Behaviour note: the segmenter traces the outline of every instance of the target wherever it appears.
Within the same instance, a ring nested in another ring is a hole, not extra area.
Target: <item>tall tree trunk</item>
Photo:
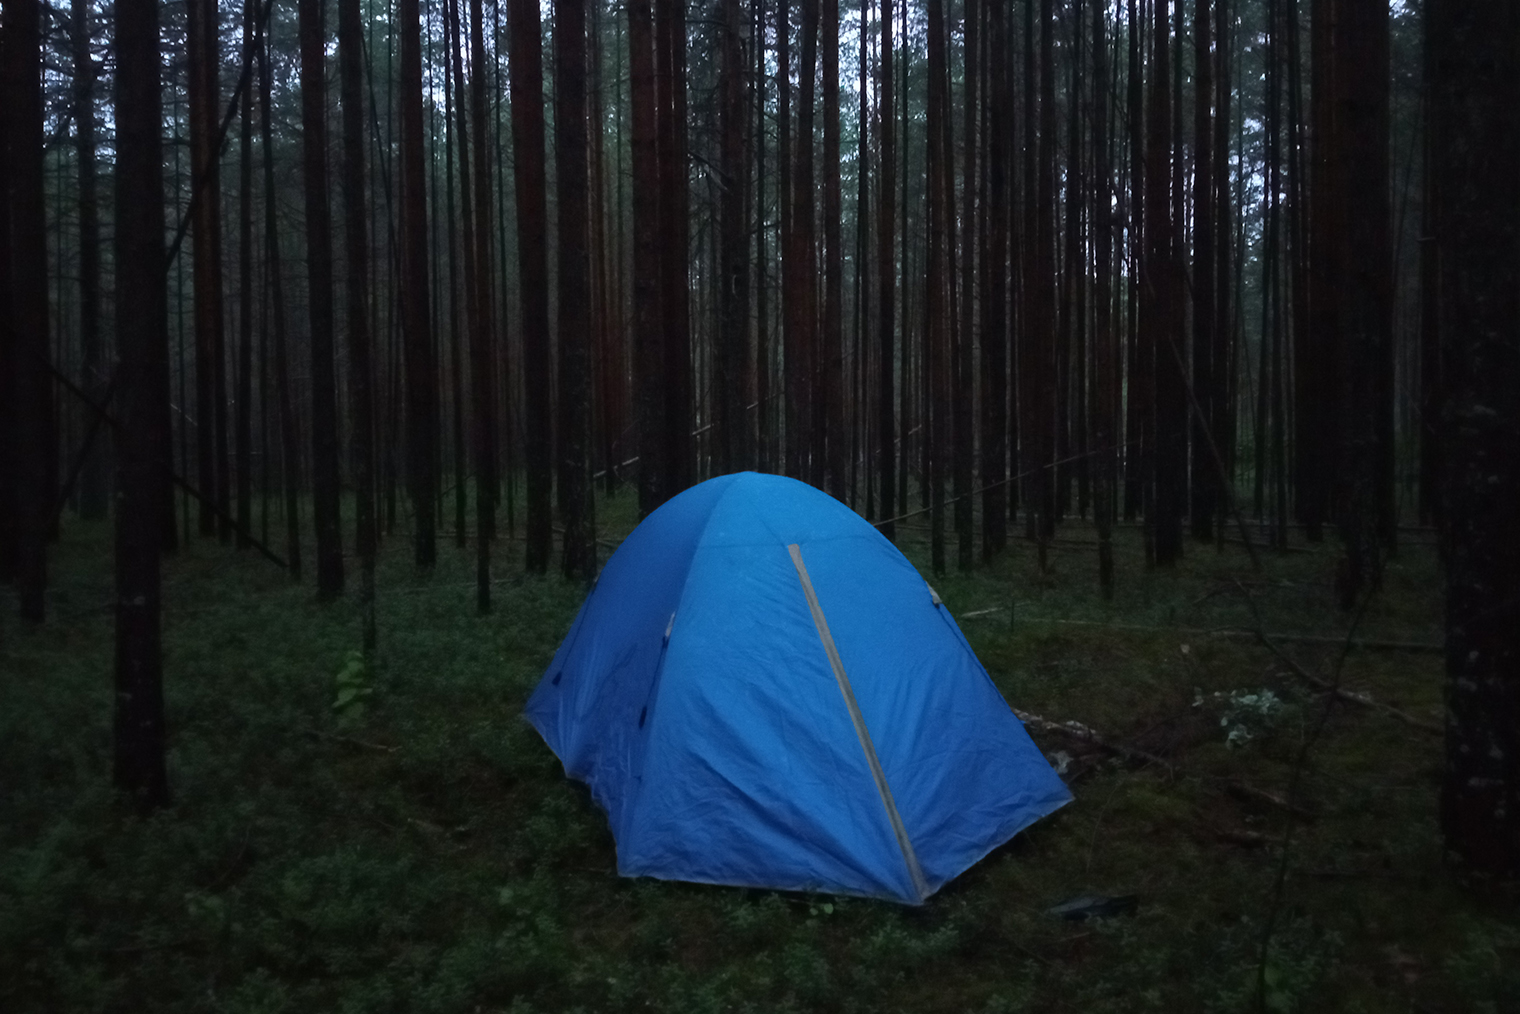
[[[979,196],[978,129],[982,103],[977,96],[982,86],[978,51],[981,45],[979,26],[979,0],[967,0],[964,6],[963,165],[959,315],[954,348],[954,432],[955,452],[953,490],[955,499],[954,523],[958,538],[957,568],[965,572],[975,564],[972,488],[974,480],[975,437],[972,426],[976,397],[974,386],[975,311],[977,304],[976,248],[984,226],[985,196]]]
[[[284,495],[284,516],[286,527],[285,555],[292,579],[299,580],[301,576],[298,434],[292,396],[286,336],[286,323],[277,211],[272,133],[272,80],[270,50],[262,45],[259,49],[261,132],[263,156],[266,264],[270,294],[278,410],[281,441],[282,486]]]
[[[590,397],[590,280],[586,121],[586,0],[557,0],[555,8],[555,157],[558,180],[558,299],[560,410],[559,457],[560,501],[564,526],[562,563],[563,575],[590,583],[595,574],[595,541],[591,515],[588,416]]]
[[[748,301],[748,227],[746,201],[749,169],[745,140],[749,118],[748,65],[742,40],[746,34],[739,0],[724,0],[722,7],[720,87],[720,245],[719,318],[715,352],[718,377],[715,391],[719,470],[726,473],[752,467],[751,439],[747,423]]]
[[[1108,65],[1104,34],[1106,15],[1103,5],[1094,3],[1092,17],[1093,100],[1092,135],[1094,166],[1093,217],[1094,269],[1093,374],[1094,518],[1098,537],[1099,579],[1101,593],[1105,600],[1113,599],[1114,583],[1112,532],[1116,476],[1114,443],[1117,435],[1117,345],[1111,322],[1111,263],[1113,236],[1111,189],[1110,139],[1108,131]]]
[[[46,544],[53,514],[54,489],[50,479],[54,446],[47,268],[48,261],[45,212],[41,10],[39,0],[10,0],[4,6],[0,37],[0,81],[3,86],[6,150],[0,153],[0,161],[6,162],[6,191],[0,191],[0,203],[7,204],[8,231],[0,232],[0,242],[8,243],[11,353],[8,400],[13,401],[12,462],[15,514],[14,539],[18,598],[21,618],[39,623],[45,618]]]
[[[73,44],[76,157],[78,162],[79,296],[79,328],[84,389],[97,404],[102,402],[107,386],[107,370],[100,332],[100,235],[97,172],[95,95],[96,64],[91,54],[91,18],[87,0],[72,0],[71,11]],[[84,461],[79,480],[79,513],[86,520],[104,520],[110,493],[106,456],[97,444]]]
[[[471,114],[476,134],[473,150],[474,224],[474,311],[470,340],[477,514],[476,572],[477,580],[477,609],[482,615],[490,609],[491,542],[495,534],[495,503],[498,495],[495,361],[497,357],[494,302],[492,298],[491,183],[487,153],[488,126],[486,96],[486,56],[482,0],[470,0],[470,36],[471,72],[469,89]]]
[[[546,183],[542,51],[538,5],[530,0],[509,0],[509,22],[514,175],[518,219],[519,273],[525,402],[525,435],[527,483],[526,566],[530,572],[545,573],[552,548],[551,468],[552,426],[550,394],[551,374],[548,303]]]
[[[629,25],[632,183],[634,352],[639,422],[639,514],[646,517],[671,495],[665,484],[665,398],[664,347],[666,336],[662,324],[661,290],[660,207],[657,92],[655,73],[653,14],[649,0],[630,0],[628,5]]]
[[[665,390],[663,477],[665,499],[691,486],[694,462],[691,426],[693,402],[689,320],[690,285],[689,280],[686,66],[685,0],[655,0],[656,85],[659,114],[657,139],[660,152],[660,253],[663,258],[661,302],[664,332],[663,359]]]
[[[241,550],[251,545],[252,517],[252,326],[253,321],[252,200],[253,179],[252,122],[252,87],[241,86],[241,105],[239,117],[239,219],[238,230],[239,252],[238,353],[235,433],[237,545]],[[247,54],[255,43],[257,0],[244,0],[243,50]]]
[[[223,504],[225,483],[225,441],[219,442],[216,421],[220,412],[225,419],[225,406],[218,407],[224,351],[220,192],[218,139],[219,89],[218,6],[211,0],[186,0],[186,36],[191,150],[192,238],[194,245],[194,319],[197,395],[196,406],[197,482],[204,494],[199,506],[199,532],[204,538],[217,534],[217,508]]]
[[[405,359],[408,485],[415,518],[414,561],[418,569],[431,569],[436,560],[436,519],[438,404],[436,369],[429,308],[426,183],[425,173],[420,10],[418,0],[397,0],[400,37],[401,175],[401,282],[402,328]],[[525,156],[519,148],[519,165]]]
[[[116,145],[114,257],[116,269],[117,404],[115,546],[116,612],[113,783],[147,811],[170,803],[165,761],[166,743],[162,686],[160,554],[164,505],[162,472],[171,468],[169,434],[160,421],[168,411],[161,376],[167,373],[168,348],[162,165],[158,4],[153,0],[117,0],[115,7],[115,104]]]
[[[894,397],[895,344],[895,202],[896,194],[894,133],[893,0],[882,0],[880,73],[877,88],[877,130],[879,138],[877,225],[878,368],[879,372],[878,405],[878,473],[880,480],[880,532],[890,540],[895,539],[895,511],[897,431]]]
[[[1210,0],[1195,0],[1194,11],[1194,164],[1193,168],[1194,236],[1192,284],[1193,322],[1193,363],[1192,384],[1199,409],[1193,417],[1194,468],[1190,514],[1193,537],[1203,540],[1211,540],[1218,501],[1217,479],[1203,464],[1203,453],[1214,432],[1214,372],[1215,277],[1213,200],[1214,188],[1212,109],[1213,92],[1212,16]]]
[[[342,186],[344,217],[352,452],[356,507],[356,545],[361,567],[362,645],[367,658],[373,658],[377,637],[375,617],[375,499],[374,406],[370,319],[368,211],[364,174],[363,28],[360,0],[338,0],[338,31],[340,91],[342,110]]]
[[[1153,470],[1155,563],[1164,566],[1173,564],[1182,556],[1181,523],[1186,493],[1187,429],[1186,380],[1184,376],[1178,293],[1173,207],[1170,193],[1173,159],[1168,0],[1155,0],[1155,37],[1152,61],[1152,85],[1146,165],[1147,175],[1146,271],[1148,280],[1142,283],[1152,300],[1148,326],[1142,318],[1154,358],[1155,396]]]
[[[1520,871],[1520,735],[1516,687],[1520,637],[1520,454],[1514,434],[1520,424],[1520,290],[1520,182],[1514,171],[1520,155],[1520,17],[1506,0],[1432,0],[1427,9],[1426,75],[1430,85],[1433,166],[1437,188],[1440,327],[1445,408],[1442,420],[1444,550],[1447,568],[1446,643],[1446,760],[1440,811],[1445,846],[1468,872],[1512,876]]]
[[[823,239],[824,243],[822,332],[817,342],[823,404],[815,420],[815,430],[823,435],[815,452],[825,455],[825,490],[843,500],[846,494],[846,466],[849,441],[846,431],[844,384],[844,348],[842,324],[842,287],[843,253],[841,243],[841,219],[839,53],[839,0],[823,0],[821,23],[823,36],[821,44],[823,117]]]
[[[1055,529],[1055,465],[1054,412],[1056,313],[1055,150],[1057,144],[1054,75],[1054,21],[1052,0],[1041,0],[1040,19],[1038,162],[1034,191],[1033,254],[1029,264],[1030,308],[1023,363],[1028,385],[1030,417],[1026,432],[1034,450],[1034,460],[1026,464],[1032,472],[1030,508],[1035,520],[1034,535],[1038,542],[1040,571],[1046,570],[1048,546]]]
[[[316,541],[318,598],[326,600],[340,596],[344,583],[339,506],[339,476],[335,365],[333,336],[331,222],[327,172],[325,60],[326,38],[323,0],[300,0],[298,7],[302,109],[302,163],[305,200],[312,398],[312,438],[313,510]]]
[[[981,301],[982,481],[983,559],[989,560],[1006,546],[1007,498],[1008,359],[1007,280],[1009,200],[1008,141],[1013,137],[1009,61],[1010,54],[1005,5],[997,0],[984,0],[987,37],[987,104],[986,165],[987,171],[985,225],[987,239],[986,254],[981,264]]]
[[[1363,588],[1380,580],[1379,541],[1385,541],[1391,476],[1384,474],[1385,414],[1392,411],[1385,392],[1392,356],[1391,283],[1392,264],[1389,213],[1389,10],[1380,0],[1336,0],[1333,44],[1337,111],[1344,219],[1339,261],[1343,267],[1338,314],[1340,399],[1340,460],[1337,466],[1337,520],[1346,554],[1337,582],[1343,608],[1352,609]]]

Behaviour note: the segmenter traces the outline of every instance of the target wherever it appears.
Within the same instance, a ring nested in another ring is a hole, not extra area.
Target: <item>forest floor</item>
[[[524,577],[520,541],[500,540],[494,613],[475,616],[472,553],[443,543],[434,573],[415,575],[406,536],[386,540],[380,570],[378,665],[346,685],[370,690],[361,714],[335,712],[339,675],[360,637],[354,598],[323,606],[264,559],[200,541],[166,564],[166,683],[174,807],[147,820],[131,815],[109,789],[112,625],[109,529],[70,522],[55,552],[47,625],[23,629],[8,591],[0,592],[0,1011],[50,1011],[651,1011],[1228,1012],[1264,1009],[1271,1011],[1520,1011],[1520,922],[1514,896],[1461,886],[1442,863],[1438,826],[1442,656],[1429,650],[1342,649],[1349,622],[1332,597],[1333,546],[1294,545],[1254,574],[1241,546],[1192,544],[1175,570],[1146,571],[1138,529],[1118,529],[1116,599],[1098,597],[1093,529],[1066,523],[1042,578],[1031,545],[1017,538],[994,566],[933,581],[1007,699],[1023,713],[1088,726],[1106,746],[1030,721],[1030,733],[1070,780],[1076,800],[999,849],[916,910],[887,903],[619,878],[605,818],[520,716],[523,705],[576,612],[584,590],[558,577]],[[1411,534],[1355,630],[1364,640],[1440,643],[1440,579],[1429,534]],[[1066,921],[1048,910],[1082,895],[1133,896],[1133,909],[1113,918]],[[632,527],[632,495],[600,501],[600,529],[609,546]],[[927,527],[903,527],[902,548],[927,575]],[[1306,675],[1373,698],[1377,706],[1328,698]],[[1266,630],[1327,640],[1257,642],[1257,611]]]

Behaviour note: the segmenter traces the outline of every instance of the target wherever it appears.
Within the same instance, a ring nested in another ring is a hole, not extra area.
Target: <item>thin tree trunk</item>
[[[890,540],[895,539],[895,512],[897,433],[894,393],[895,349],[895,204],[896,194],[894,133],[893,0],[882,0],[880,23],[882,33],[877,112],[877,131],[880,139],[878,169],[880,181],[877,200],[877,271],[879,374],[878,403],[878,472],[880,479],[880,532]]]
[[[496,436],[495,315],[492,297],[491,188],[487,150],[486,59],[482,0],[470,0],[470,49],[471,55],[470,106],[476,134],[473,150],[474,224],[474,312],[472,317],[470,346],[474,426],[473,431],[477,507],[476,538],[477,611],[482,615],[490,610],[491,541],[495,534],[495,504],[498,493]]]
[[[748,66],[743,50],[744,25],[739,0],[724,0],[722,8],[720,87],[720,230],[719,327],[715,352],[718,380],[715,390],[719,469],[725,473],[752,467],[751,439],[747,423],[748,301],[748,267],[745,256],[748,242],[747,202],[748,166],[745,138],[749,115]]]
[[[563,575],[590,583],[595,574],[595,536],[591,513],[588,416],[590,395],[590,280],[586,121],[586,0],[557,0],[555,11],[555,158],[558,181],[558,300],[560,411],[559,457],[560,502],[564,527],[562,565]]]
[[[84,389],[97,404],[102,403],[107,385],[107,361],[100,334],[100,236],[97,171],[95,91],[97,68],[90,51],[91,27],[89,4],[84,0],[72,0],[71,11],[73,43],[76,155],[78,163],[79,327]],[[85,459],[79,480],[79,513],[86,520],[104,520],[110,493],[106,454],[98,445]]]
[[[661,287],[659,154],[653,18],[649,0],[630,0],[627,7],[629,18],[632,188],[634,351],[636,388],[639,400],[639,515],[646,516],[668,499],[663,458],[667,448],[664,438],[665,404],[664,344],[667,338],[662,326]]]
[[[259,48],[261,135],[263,152],[266,261],[270,289],[277,397],[281,442],[282,485],[286,528],[285,556],[293,579],[298,581],[301,576],[298,437],[292,396],[286,337],[286,323],[277,217],[272,132],[272,116],[270,52],[264,47]]]
[[[421,30],[418,0],[398,0],[398,19],[401,38],[400,59],[402,241],[401,274],[402,327],[405,356],[408,484],[415,517],[414,558],[417,568],[431,570],[436,560],[437,433],[438,429],[437,382],[429,308],[426,179],[424,173]]]
[[[815,431],[822,435],[814,452],[825,456],[825,490],[843,500],[846,495],[846,465],[849,442],[846,433],[844,385],[844,348],[842,324],[842,287],[843,253],[841,243],[842,206],[840,172],[839,19],[839,0],[823,0],[821,23],[823,36],[821,45],[823,117],[823,235],[824,246],[822,331],[817,343],[823,403],[815,420]]]
[[[363,35],[360,0],[340,0],[338,7],[338,30],[340,89],[342,109],[342,185],[344,221],[353,468],[356,502],[356,545],[361,567],[360,600],[363,650],[367,659],[373,659],[377,638],[375,615],[375,498],[374,419],[370,317],[368,213],[364,175]]]
[[[983,217],[987,243],[981,267],[982,431],[982,480],[983,558],[987,561],[1006,547],[1007,499],[1008,404],[1007,281],[1009,194],[1007,141],[1013,137],[1008,38],[1005,6],[997,0],[985,0],[988,60],[987,64],[986,211]]]

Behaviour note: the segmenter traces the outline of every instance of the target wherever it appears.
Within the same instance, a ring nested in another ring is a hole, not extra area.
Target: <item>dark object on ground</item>
[[[1081,921],[1091,918],[1105,918],[1135,913],[1139,899],[1135,895],[1110,897],[1098,896],[1080,896],[1052,907],[1046,911],[1050,914],[1069,921]]]

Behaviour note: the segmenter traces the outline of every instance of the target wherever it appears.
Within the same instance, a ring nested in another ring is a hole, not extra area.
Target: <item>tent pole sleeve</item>
[[[893,831],[902,854],[918,900],[922,901],[929,893],[922,871],[891,792],[852,688],[802,557],[799,544],[790,544],[788,549],[802,585],[814,622],[842,694]]]

